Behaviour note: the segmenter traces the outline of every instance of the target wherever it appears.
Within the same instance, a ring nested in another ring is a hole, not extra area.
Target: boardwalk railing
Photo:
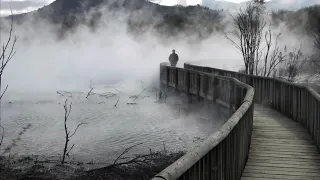
[[[255,103],[267,105],[272,108],[278,111],[284,115],[298,122],[308,129],[309,133],[313,138],[319,150],[320,148],[320,95],[315,92],[312,88],[292,83],[278,79],[266,77],[254,76],[244,74],[236,72],[223,70],[214,68],[193,65],[186,63],[184,67],[189,70],[194,70],[218,75],[235,78],[243,82],[252,86],[255,90]]]
[[[154,177],[152,180],[167,180],[184,179],[197,180],[216,179],[235,180],[240,178],[248,157],[251,140],[253,117],[253,105],[254,91],[252,87],[234,78],[220,76],[195,70],[170,67],[165,64],[160,64],[160,78],[161,84],[192,96],[197,96],[216,103],[228,109],[232,112],[231,116],[221,128],[210,136],[206,138],[204,142],[187,153],[182,157]]]

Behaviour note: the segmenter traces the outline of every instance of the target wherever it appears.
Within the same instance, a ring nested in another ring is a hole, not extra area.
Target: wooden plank
[[[281,176],[279,177],[274,177],[271,179],[280,180],[311,180],[309,179],[301,179],[301,177],[287,177]],[[270,180],[270,177],[241,177],[241,180]],[[315,178],[311,179],[312,180]]]
[[[282,168],[284,169],[276,168],[266,167],[263,169],[246,168],[243,173],[247,173],[247,172],[260,174],[260,173],[264,174],[277,175],[282,175],[299,176],[306,176],[315,177],[319,177],[320,180],[320,172],[306,172],[306,170],[302,171],[294,171],[294,169],[292,168]]]
[[[281,162],[272,162],[266,163],[265,161],[259,162],[253,162],[251,161],[249,162],[245,165],[249,167],[247,168],[254,167],[262,167],[260,168],[266,167],[283,168],[291,168],[293,170],[299,169],[303,169],[319,171],[320,169],[320,164],[317,164],[311,165],[308,163],[299,163],[299,162],[296,164],[290,163],[292,164]]]
[[[253,177],[264,178],[275,179],[281,179],[298,180],[319,180],[319,177],[307,176],[303,175],[291,175],[285,174],[287,175],[281,174],[273,174],[257,173],[251,173],[245,172],[241,175],[243,175],[243,177]]]
[[[256,146],[251,146],[250,149],[255,150],[261,150],[259,151],[263,150],[276,151],[287,151],[304,152],[316,152],[317,150],[317,148],[315,147],[292,147],[289,149],[284,149],[280,147],[275,146],[273,147],[268,146],[264,145],[254,145]]]
[[[258,150],[260,151],[256,150],[250,150],[250,153],[254,154],[252,155],[260,156],[260,154],[264,154],[266,156],[275,157],[275,155],[279,155],[283,156],[281,155],[292,156],[300,156],[307,155],[313,158],[313,157],[317,156],[318,153],[312,152],[313,151],[305,152],[288,151],[270,151]],[[320,158],[317,157],[317,159],[320,159]]]
[[[280,166],[275,167],[270,165],[268,166],[256,166],[248,165],[247,170],[252,170],[252,171],[256,170],[260,170],[277,171],[292,172],[296,172],[313,173],[319,175],[320,175],[320,166],[317,167],[319,168],[312,168],[304,167],[306,168],[301,168],[298,166],[285,167],[278,167]]]
[[[279,179],[302,180],[320,179],[320,153],[308,131],[308,130],[298,123],[290,119],[271,109],[255,105],[252,139],[249,156],[241,180],[256,180]]]

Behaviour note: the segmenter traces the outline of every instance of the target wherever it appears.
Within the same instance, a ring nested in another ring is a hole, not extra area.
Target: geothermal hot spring
[[[193,112],[188,110],[192,108],[191,105],[186,105],[180,100],[174,97],[168,98],[166,103],[159,103],[156,99],[156,91],[148,90],[141,94],[138,99],[131,97],[132,93],[122,91],[120,86],[115,89],[109,88],[100,88],[100,92],[110,92],[118,95],[108,98],[93,94],[86,98],[87,93],[81,94],[78,92],[66,93],[62,92],[63,96],[55,93],[38,95],[39,94],[25,94],[25,98],[3,102],[2,109],[2,123],[6,130],[4,146],[10,144],[10,139],[16,137],[23,127],[28,124],[32,125],[22,136],[15,147],[13,147],[11,153],[18,155],[37,155],[47,157],[52,159],[56,159],[61,155],[64,145],[64,111],[63,107],[65,99],[68,98],[68,102],[72,102],[72,108],[68,124],[71,131],[76,128],[77,124],[83,122],[88,124],[81,126],[71,140],[70,145],[75,144],[74,148],[70,154],[72,158],[81,161],[108,162],[113,161],[122,151],[131,146],[139,143],[143,143],[131,151],[131,153],[147,153],[150,151],[162,150],[164,143],[166,149],[172,151],[187,150],[202,141],[198,140],[204,138],[218,128],[224,121],[209,119],[209,114]],[[126,104],[134,101],[134,105]],[[113,106],[118,102],[117,107]],[[95,94],[99,90],[94,90]]]
[[[125,32],[106,29],[93,33],[82,29],[69,35],[66,39],[57,41],[49,30],[44,29],[36,32],[27,27],[16,26],[14,34],[19,36],[15,49],[17,52],[6,68],[3,77],[3,88],[8,84],[8,89],[2,102],[1,111],[1,122],[5,129],[4,141],[2,147],[6,147],[12,144],[12,140],[17,138],[22,129],[29,124],[32,124],[15,143],[10,152],[11,155],[36,155],[53,159],[58,159],[62,154],[65,140],[64,123],[64,111],[63,106],[66,99],[73,104],[68,123],[68,128],[72,132],[78,124],[83,122],[87,124],[81,126],[71,140],[69,146],[75,145],[69,156],[78,161],[111,162],[122,152],[127,148],[135,144],[144,143],[129,151],[133,153],[148,153],[152,151],[162,150],[164,145],[167,150],[173,151],[188,150],[198,144],[200,140],[217,130],[226,119],[212,118],[212,111],[195,105],[188,105],[178,98],[169,97],[165,103],[157,102],[156,94],[159,90],[159,64],[167,60],[171,50],[175,48],[180,57],[178,66],[182,67],[184,62],[201,57],[208,58],[215,54],[219,56],[222,51],[215,47],[214,40],[206,43],[212,45],[186,46],[187,42],[181,41],[174,41],[169,45],[161,45],[156,39],[151,36],[139,42],[128,36]],[[109,97],[96,95],[100,93],[117,94]],[[93,94],[85,98],[91,87],[94,87]],[[7,38],[8,33],[1,33],[2,41]],[[216,64],[222,66],[227,61],[217,61]],[[139,95],[136,101],[130,96]],[[137,104],[126,104],[133,101]],[[117,107],[114,106],[119,99]]]

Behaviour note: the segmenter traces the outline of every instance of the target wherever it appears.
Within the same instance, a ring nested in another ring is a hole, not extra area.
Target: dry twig
[[[139,145],[143,144],[144,143],[140,143],[136,144],[125,149],[116,159],[113,164],[114,166],[120,158],[125,154],[129,152],[131,149]]]

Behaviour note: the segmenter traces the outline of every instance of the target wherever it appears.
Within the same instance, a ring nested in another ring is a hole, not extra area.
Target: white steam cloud
[[[55,30],[58,28],[44,20],[36,25],[30,25],[27,21],[21,25],[14,25],[14,32],[19,38],[16,47],[16,54],[5,70],[4,81],[9,85],[8,94],[18,92],[54,92],[59,89],[70,90],[76,90],[88,87],[91,79],[94,84],[107,85],[115,83],[123,83],[137,81],[143,81],[148,84],[157,85],[159,73],[159,63],[168,61],[168,57],[172,49],[175,49],[180,58],[178,66],[182,67],[184,62],[205,60],[204,65],[233,70],[239,69],[243,64],[241,55],[233,45],[226,39],[222,33],[214,32],[211,37],[200,42],[190,43],[194,37],[186,36],[182,31],[178,38],[174,38],[164,41],[158,37],[152,28],[139,39],[135,38],[127,32],[128,27],[126,24],[128,14],[124,13],[118,13],[118,18],[115,18],[109,14],[104,13],[102,17],[103,21],[94,33],[86,27],[81,26],[74,30],[63,40],[57,41]],[[283,32],[279,44],[293,47],[301,43],[306,49],[311,51],[309,45],[311,41],[304,35],[299,35],[295,32],[290,32],[284,24],[272,29],[274,33]],[[8,33],[3,31],[0,35],[2,41],[6,40]],[[231,23],[230,16],[225,16],[225,22]],[[89,12],[86,19],[90,19],[90,13]],[[103,8],[99,11],[107,12]]]
[[[127,33],[127,27],[124,20],[126,15],[122,15],[122,20],[109,18],[106,13],[102,19],[106,19],[106,25],[101,25],[94,33],[86,27],[79,27],[74,32],[70,33],[66,39],[57,42],[54,30],[58,28],[44,21],[43,21],[36,26],[25,23],[21,25],[14,25],[14,33],[19,37],[16,47],[17,53],[8,65],[6,69],[4,78],[5,84],[9,84],[8,95],[12,92],[28,92],[47,91],[54,92],[59,89],[64,89],[75,90],[88,87],[91,79],[96,84],[102,84],[106,85],[116,83],[131,82],[136,80],[143,81],[147,83],[158,83],[159,67],[159,63],[168,61],[168,56],[174,48],[180,57],[178,66],[182,67],[184,62],[191,61],[206,60],[210,60],[213,65],[220,68],[226,67],[231,68],[236,64],[241,64],[241,57],[230,44],[222,35],[217,34],[206,40],[198,44],[192,44],[188,43],[189,37],[174,39],[161,43],[160,39],[151,30],[143,36],[143,40],[138,40]],[[1,39],[6,40],[7,36],[7,32],[1,32]]]

